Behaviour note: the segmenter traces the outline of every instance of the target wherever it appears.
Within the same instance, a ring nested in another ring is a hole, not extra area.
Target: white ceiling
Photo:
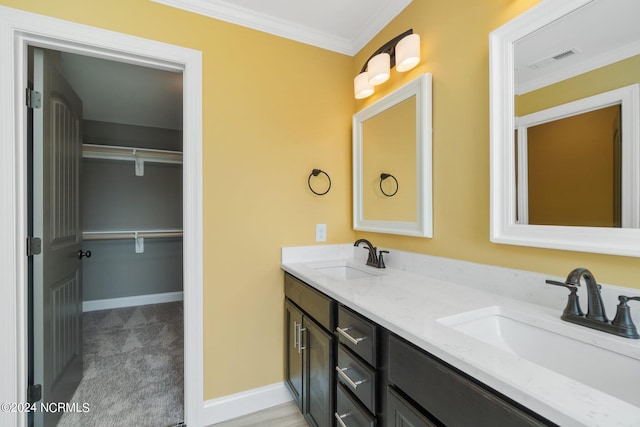
[[[151,0],[156,2],[258,30],[337,52],[352,56],[356,54],[397,15],[413,0],[235,0]]]

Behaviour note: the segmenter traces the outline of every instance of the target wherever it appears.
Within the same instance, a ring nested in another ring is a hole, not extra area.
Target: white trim
[[[0,211],[0,269],[3,273],[3,280],[0,284],[0,320],[1,328],[0,365],[0,402],[24,402],[26,398],[27,372],[27,265],[26,248],[27,224],[26,109],[24,105],[24,89],[26,85],[26,46],[31,45],[156,68],[183,72],[183,139],[184,143],[183,194],[184,249],[183,260],[184,309],[185,317],[185,420],[188,425],[202,426],[203,398],[203,323],[202,196],[202,53],[198,51],[0,6],[0,86],[0,197],[3,207]],[[0,413],[0,425],[24,427],[26,423],[26,413]]]
[[[195,13],[261,31],[278,36],[344,54],[353,56],[358,52],[394,18],[410,4],[412,0],[396,0],[387,4],[384,9],[374,17],[352,39],[338,36],[290,21],[254,11],[245,7],[234,5],[231,1],[217,0],[150,0],[158,3]]]
[[[176,291],[178,292],[156,293],[158,294],[141,295],[126,297],[104,299],[83,301],[83,312],[88,312],[109,309],[157,304],[179,301],[183,300],[183,291]]]
[[[288,390],[283,382],[266,386],[206,401],[204,404],[204,414],[203,418],[205,426],[225,421],[289,402],[292,398]]]
[[[517,142],[517,192],[516,196],[517,210],[517,216],[516,223],[521,224],[529,224],[529,219],[528,215],[529,211],[528,178],[528,132],[524,131],[522,134],[518,127]]]

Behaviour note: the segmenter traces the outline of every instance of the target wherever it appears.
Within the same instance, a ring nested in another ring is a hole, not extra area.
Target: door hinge
[[[40,238],[36,237],[28,237],[26,247],[27,245],[27,256],[30,256],[37,255],[41,254],[42,247],[42,243]]]
[[[26,92],[26,106],[29,108],[40,108],[41,106],[41,93],[27,87]]]
[[[42,386],[39,384],[33,384],[28,387],[27,394],[27,399],[28,403],[35,403],[41,400],[42,398]]]

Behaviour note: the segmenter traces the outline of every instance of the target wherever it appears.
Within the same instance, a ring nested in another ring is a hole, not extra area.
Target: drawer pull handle
[[[356,390],[358,386],[366,382],[368,380],[364,379],[359,381],[354,381],[344,372],[352,368],[349,367],[345,368],[341,368],[338,366],[336,366],[336,370],[341,377],[355,390]]]
[[[345,328],[336,327],[336,331],[347,339],[352,343],[355,345],[357,345],[366,338],[363,337],[355,338],[346,332],[352,329],[351,327]]]
[[[342,427],[346,427],[348,426],[344,423],[343,418],[345,418],[349,416],[350,414],[348,413],[341,415],[336,412],[334,414],[336,419],[340,425]]]

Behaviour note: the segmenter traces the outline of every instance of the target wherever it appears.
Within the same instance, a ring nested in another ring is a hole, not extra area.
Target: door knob
[[[91,252],[90,250],[86,251],[78,250],[77,254],[78,258],[78,259],[82,259],[83,257],[90,258],[91,256]]]

